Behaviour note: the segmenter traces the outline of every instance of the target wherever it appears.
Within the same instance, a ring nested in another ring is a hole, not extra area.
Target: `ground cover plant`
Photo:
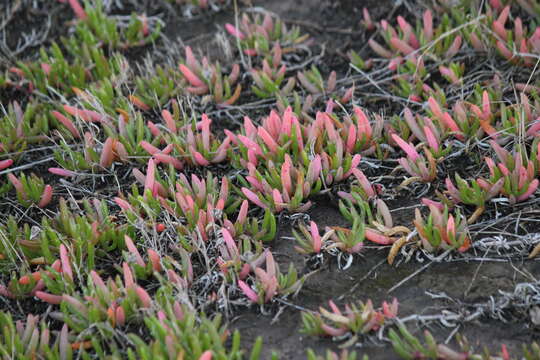
[[[540,152],[540,3],[536,0],[330,1],[138,0],[20,0],[0,4],[0,355],[6,359],[448,359],[540,359],[539,209]]]

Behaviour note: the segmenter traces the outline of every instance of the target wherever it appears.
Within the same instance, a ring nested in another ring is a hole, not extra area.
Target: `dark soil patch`
[[[277,303],[284,310],[278,314],[263,315],[254,307],[240,315],[233,324],[251,343],[258,336],[262,336],[265,343],[265,358],[270,358],[271,351],[276,351],[285,359],[305,359],[305,349],[310,347],[322,354],[328,348],[338,351],[338,344],[327,339],[314,338],[301,334],[301,309],[316,310],[321,306],[327,307],[327,301],[332,300],[340,305],[371,299],[376,306],[395,297],[399,299],[400,305],[399,316],[403,318],[413,314],[426,315],[440,313],[444,308],[458,313],[470,311],[473,304],[487,303],[491,297],[497,298],[501,291],[512,292],[517,283],[532,280],[523,274],[536,274],[540,269],[540,263],[528,261],[513,263],[509,261],[493,262],[463,261],[435,263],[393,290],[388,291],[425,265],[414,260],[395,267],[388,265],[386,261],[387,251],[378,246],[369,246],[360,257],[355,258],[353,265],[345,271],[339,270],[335,261],[330,261],[328,265],[309,277],[297,298],[289,299],[287,303]],[[511,349],[520,349],[521,344],[534,340],[528,319],[522,318],[518,321],[507,323],[485,317],[470,322],[456,323],[459,333],[465,336],[477,351],[481,350],[480,346],[486,346],[493,352],[498,352],[503,342]],[[291,262],[302,269],[304,258],[293,251],[294,241],[282,238],[292,236],[290,224],[282,224],[278,238],[272,249],[283,266]],[[361,338],[356,352],[368,354],[370,359],[390,359],[395,357],[390,344],[371,338]],[[309,214],[319,227],[347,224],[336,209],[323,203],[317,203]],[[437,323],[428,328],[439,342],[443,342],[456,328]],[[414,322],[408,324],[409,329],[422,338],[423,328],[417,327]],[[452,301],[444,298],[434,299],[428,293],[448,296]]]

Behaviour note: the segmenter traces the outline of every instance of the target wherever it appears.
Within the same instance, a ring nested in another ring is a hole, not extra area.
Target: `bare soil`
[[[528,274],[538,274],[540,267],[538,262],[510,259],[491,262],[465,261],[434,263],[392,291],[390,290],[425,265],[413,259],[396,267],[386,263],[387,250],[375,246],[364,250],[360,259],[356,259],[351,267],[344,271],[339,269],[335,260],[309,278],[296,299],[291,299],[289,304],[280,304],[279,315],[272,314],[264,315],[257,309],[241,314],[233,324],[245,336],[253,340],[258,336],[264,337],[266,355],[269,359],[272,349],[287,359],[305,359],[305,348],[310,347],[322,354],[328,348],[339,350],[339,344],[328,339],[313,338],[300,334],[301,324],[300,309],[317,310],[321,305],[327,307],[327,300],[333,300],[338,306],[370,299],[376,304],[397,297],[400,303],[399,316],[403,318],[413,314],[427,315],[440,313],[443,308],[458,313],[469,314],[474,304],[489,302],[490,297],[497,298],[501,291],[512,292],[516,284],[531,280]],[[466,337],[476,350],[486,345],[493,353],[499,351],[501,343],[505,343],[511,349],[520,349],[522,344],[538,338],[538,334],[531,330],[531,325],[528,319],[521,317],[515,321],[507,323],[486,317],[481,317],[474,321],[457,324],[458,332]],[[293,240],[280,238],[292,236],[290,223],[282,222],[279,236],[273,248],[283,266],[291,261],[298,265],[304,260],[293,252]],[[309,213],[320,228],[325,226],[346,225],[338,209],[326,201],[319,201]],[[358,346],[357,352],[369,355],[369,359],[391,359],[396,357],[389,345],[374,338],[365,338]],[[428,328],[440,343],[445,341],[456,329],[439,323]],[[422,334],[424,327],[408,325],[417,334]],[[447,295],[447,298],[435,299],[427,294]]]

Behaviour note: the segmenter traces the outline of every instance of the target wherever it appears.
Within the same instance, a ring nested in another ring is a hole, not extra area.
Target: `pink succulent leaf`
[[[480,178],[476,179],[477,184],[485,191],[490,191],[494,185],[493,185],[489,183],[484,179],[483,178]],[[502,177],[498,182],[501,180],[505,181],[504,180]]]
[[[318,153],[310,163],[308,170],[306,179],[309,184],[313,185],[317,180],[320,176],[322,169],[322,162],[321,157]]]
[[[73,281],[73,274],[70,261],[69,259],[69,255],[67,249],[64,244],[61,244],[59,249],[60,251],[60,257],[62,268],[62,273],[67,276],[67,278]]]
[[[371,184],[365,175],[361,170],[356,168],[357,169],[353,169],[353,173],[360,184],[362,188],[368,197],[371,198],[376,196],[376,194]]]
[[[257,51],[254,49],[244,49],[244,54],[248,56],[257,56]]]
[[[447,232],[449,238],[454,238],[456,233],[455,225],[455,221],[453,216],[451,215],[449,215],[447,222],[446,228],[446,232]]]
[[[254,140],[257,134],[257,128],[253,123],[251,119],[247,116],[245,116],[244,119],[244,128],[246,135],[249,139]]]
[[[504,26],[510,14],[510,7],[508,4],[501,12],[497,20],[499,22]]]
[[[171,113],[167,110],[165,108],[162,112],[162,116],[168,129],[174,134],[176,134],[177,130],[176,124],[173,118]]]
[[[482,109],[483,115],[485,119],[489,118],[490,115],[491,117],[491,111],[490,100],[489,95],[487,91],[484,91],[482,97]]]
[[[47,77],[51,74],[50,73],[51,69],[52,69],[50,65],[46,63],[42,63],[40,64],[41,68]]]
[[[432,216],[434,225],[439,226],[443,226],[444,224],[442,212],[437,209],[437,207],[433,206],[430,205],[429,208],[430,212],[430,216]]]
[[[423,27],[425,39],[428,43],[429,42],[433,39],[433,18],[431,10],[427,9],[424,13],[423,16]]]
[[[288,194],[292,196],[293,192],[291,176],[291,169],[292,165],[291,162],[290,157],[286,156],[285,162],[283,163],[281,171],[281,179],[283,190]]]
[[[367,139],[371,139],[372,135],[372,128],[368,118],[364,112],[360,107],[354,107],[354,111],[358,121],[358,137],[363,136],[367,137],[365,138]]]
[[[141,287],[137,286],[135,290],[136,294],[140,301],[143,308],[150,308],[152,304],[152,299],[148,293]]]
[[[428,102],[430,109],[437,118],[442,119],[443,117],[443,112],[440,107],[438,103],[434,98],[430,96],[428,99]]]
[[[341,97],[340,101],[342,104],[346,104],[350,102],[354,94],[354,92],[355,88],[354,83],[350,88],[346,90],[345,94]]]
[[[440,149],[439,141],[438,140],[435,136],[432,131],[428,126],[424,126],[424,133],[425,133],[428,144],[436,153],[438,153]]]
[[[416,118],[413,115],[411,111],[407,106],[404,110],[404,117],[407,124],[410,129],[415,136],[417,138],[421,141],[426,141],[425,135],[421,130],[418,123]]]
[[[417,103],[421,103],[422,102],[422,98],[419,96],[414,94],[410,94],[412,95],[409,95],[408,100],[411,102]]]
[[[210,129],[211,121],[209,117],[204,113],[202,115],[201,123],[200,121],[201,127],[201,132],[203,147],[204,150],[208,152],[210,149]]]
[[[276,277],[272,277],[265,288],[265,302],[269,302],[277,293],[278,285]]]
[[[6,159],[8,160],[4,160],[0,161],[0,170],[3,170],[9,167],[13,164],[13,160],[11,159]],[[1,149],[1,144],[0,147]]]
[[[111,166],[114,160],[113,146],[114,146],[115,139],[108,137],[104,143],[103,145],[102,152],[100,158],[99,163],[103,168],[107,168]]]
[[[495,172],[496,168],[495,162],[491,158],[487,157],[485,157],[485,161],[487,165],[490,172],[490,176],[493,177],[495,176]]]
[[[36,291],[35,296],[45,302],[50,303],[48,304],[59,305],[62,301],[62,296],[52,294],[40,291]]]
[[[509,170],[504,164],[500,163],[497,166],[504,176],[508,176],[510,175],[510,171]]]
[[[257,303],[259,302],[259,297],[255,291],[248,285],[243,281],[242,280],[238,280],[238,285],[242,291],[252,302]]]
[[[154,195],[154,190],[153,192],[155,181],[155,163],[153,159],[152,158],[148,160],[147,173],[145,179],[144,190],[145,194],[147,190],[150,190]]]
[[[293,122],[296,117],[295,117],[291,107],[289,106],[288,106],[285,111],[283,115],[281,132],[286,134],[290,136],[292,135],[292,128]]]
[[[200,152],[196,151],[194,147],[190,147],[191,154],[196,164],[200,166],[206,166],[210,165],[210,163]]]
[[[227,136],[223,141],[216,151],[214,158],[212,158],[212,163],[218,163],[224,161],[227,156],[227,150],[229,149],[231,140]]]
[[[501,356],[502,360],[510,360],[511,358],[507,348],[506,344],[502,344],[501,347]]]
[[[363,9],[363,24],[367,30],[371,31],[375,29],[375,25],[372,20],[368,10],[365,6]]]
[[[153,270],[157,272],[161,272],[162,270],[161,262],[161,258],[158,253],[154,250],[152,249],[148,249],[147,253]]]
[[[392,138],[398,145],[407,155],[409,159],[413,162],[417,162],[416,161],[420,156],[413,145],[411,144],[406,142],[396,134],[392,134]]]
[[[327,335],[335,337],[343,336],[346,332],[347,334],[347,329],[345,328],[336,328],[331,326],[324,323],[322,325],[321,323],[321,328]]]
[[[351,165],[349,171],[346,172],[343,176],[343,178],[347,178],[353,173],[354,169],[356,169],[360,163],[362,158],[360,154],[355,154],[352,159],[351,161]]]
[[[236,223],[240,224],[244,224],[247,218],[247,216],[249,205],[248,200],[243,200],[242,204],[240,208],[238,216],[236,220]]]
[[[186,46],[185,49],[185,53],[186,63],[187,67],[196,71],[200,71],[201,70],[201,66],[193,54],[193,52],[190,46]]]
[[[213,354],[211,350],[206,350],[199,358],[199,360],[212,360]]]
[[[276,275],[276,264],[273,256],[271,252],[272,251],[267,250],[266,253],[265,259],[266,261],[266,271],[270,277],[275,277]]]
[[[275,140],[272,137],[263,127],[259,127],[257,131],[258,135],[263,141],[272,153],[273,152],[277,152],[279,147]]]
[[[414,48],[402,40],[396,37],[392,37],[390,40],[390,44],[396,49],[402,53],[406,56],[414,52],[415,50]]]
[[[251,184],[254,189],[260,192],[264,192],[264,188],[262,183],[254,176],[246,176],[246,180]]]
[[[255,193],[248,189],[244,187],[241,190],[244,195],[245,195],[247,199],[254,203],[256,205],[264,209],[268,208],[266,207],[268,206],[263,203],[262,203],[258,196]]]
[[[76,176],[77,174],[75,172],[61,168],[51,167],[53,168],[49,168],[48,171],[53,174],[61,176],[68,177]]]
[[[130,203],[125,200],[118,197],[115,197],[114,200],[117,205],[123,210],[133,210],[133,208]]]
[[[392,243],[392,239],[385,235],[381,234],[375,230],[374,230],[367,228],[365,230],[365,235],[366,239],[367,239],[378,244],[384,245],[388,245]]]
[[[410,161],[405,158],[399,158],[398,161],[398,163],[402,166],[404,170],[412,176],[419,176],[418,172],[412,169],[412,168],[409,162]]]
[[[303,88],[304,88],[312,94],[316,94],[320,93],[320,91],[318,87],[311,82],[303,72],[298,72],[297,77]]]
[[[422,161],[417,162],[415,165],[417,166],[418,170],[418,174],[425,182],[433,180],[432,179],[430,170],[427,168],[426,163],[422,157]]]
[[[57,111],[52,111],[51,113],[60,123],[66,127],[75,138],[81,138],[80,132],[79,131],[75,126],[71,120],[59,112]]]
[[[335,304],[333,300],[329,300],[328,303],[333,313],[338,315],[342,315],[342,313],[338,306]]]
[[[347,252],[352,254],[357,253],[358,253],[362,250],[364,245],[363,242],[361,242],[351,247],[346,250]]]
[[[411,25],[403,18],[404,17],[400,15],[397,17],[397,21],[399,26],[404,33],[412,31],[411,30]]]
[[[281,194],[278,189],[273,189],[272,194],[272,196],[277,213],[278,212],[282,211],[284,208],[284,203],[283,198],[281,195]]]
[[[391,52],[385,48],[377,42],[371,38],[368,40],[368,44],[373,51],[378,55],[382,57],[387,59],[391,59],[393,56],[392,52]]]
[[[122,306],[120,306],[116,309],[115,314],[116,325],[117,323],[119,326],[123,326],[125,323],[125,312]]]
[[[228,197],[229,189],[229,181],[227,177],[223,176],[221,180],[221,185],[219,195],[219,199],[222,200],[226,201]],[[203,181],[203,185],[207,183]]]
[[[78,0],[68,0],[71,7],[73,11],[79,20],[86,20],[88,16],[87,15],[84,9],[81,5]]]
[[[179,160],[169,155],[168,155],[161,153],[158,153],[154,154],[154,159],[161,162],[162,163],[173,165],[177,170],[182,170],[183,167],[183,163]]]
[[[461,35],[457,35],[454,40],[448,49],[445,55],[446,58],[449,59],[453,57],[457,54],[461,47],[462,43],[462,37]]]
[[[310,223],[310,231],[312,238],[312,243],[315,253],[319,253],[321,249],[322,245],[322,240],[316,223],[312,221]]]
[[[500,0],[489,0],[489,5],[494,9],[498,11],[502,8],[502,5]]]
[[[439,65],[439,72],[445,77],[449,79],[451,83],[455,84],[459,84],[460,80],[459,79],[453,71],[449,68],[441,65],[440,67]]]
[[[86,111],[69,105],[64,105],[63,108],[66,112],[73,116],[78,117],[85,121],[93,121],[93,119],[88,115]]]
[[[527,189],[526,192],[521,195],[517,197],[517,201],[523,201],[529,198],[537,189],[539,185],[539,180],[537,179],[533,179],[535,180],[532,180]]]
[[[125,243],[128,250],[133,257],[134,257],[135,263],[142,267],[146,267],[146,265],[139,252],[132,240],[128,235],[125,235]]]
[[[45,185],[41,198],[38,204],[38,207],[43,208],[45,207],[51,202],[53,194],[53,189],[51,185],[47,184],[48,185]]]
[[[200,89],[207,87],[207,85],[196,75],[186,66],[180,63],[179,68],[180,70],[188,82],[193,86],[197,88],[202,88]]]
[[[151,155],[161,152],[162,151],[158,148],[147,142],[143,140],[143,141],[140,142],[140,146]]]
[[[497,41],[496,44],[497,49],[498,49],[502,56],[508,60],[508,61],[512,61],[514,56],[513,54],[506,46],[502,41]]]
[[[263,21],[262,26],[266,31],[266,32],[270,32],[273,31],[274,27],[274,21],[272,17],[269,13],[266,13]]]
[[[258,144],[256,143],[251,139],[243,135],[238,135],[238,139],[242,142],[242,144],[248,148],[248,149],[253,151],[254,155],[259,156],[263,156],[263,154],[262,150]]]
[[[383,303],[383,314],[384,314],[386,318],[394,318],[397,316],[398,310],[398,302],[397,298],[394,298],[391,304],[388,304],[385,300]]]
[[[398,67],[402,62],[403,64],[403,57],[399,56],[396,57],[391,59],[388,64],[388,69],[392,71],[396,71]]]
[[[239,251],[237,246],[229,231],[227,229],[223,228],[222,227],[221,232],[224,240],[228,249],[232,256],[237,257],[239,256]]]
[[[239,64],[234,64],[232,67],[231,71],[228,78],[229,84],[234,84],[237,80],[240,74],[240,68]]]
[[[518,188],[521,189],[526,185],[528,178],[528,176],[526,168],[522,166],[518,166],[520,167],[515,170],[517,170],[518,178]],[[514,171],[513,173],[514,177],[516,175],[516,171]]]
[[[498,21],[493,21],[492,26],[492,28],[496,35],[504,41],[507,41],[508,39],[508,33],[503,24],[502,24]]]
[[[475,33],[471,33],[470,38],[471,44],[475,50],[479,52],[483,52],[485,51],[485,47],[481,40],[479,38]]]
[[[238,29],[233,25],[229,23],[227,23],[226,25],[225,23],[225,28],[229,34],[241,40],[243,40],[245,39],[245,35]]]
[[[346,200],[348,200],[354,203],[355,201],[354,197],[349,193],[342,191],[338,191],[338,196]]]
[[[462,134],[461,135],[461,131],[456,123],[450,115],[449,113],[445,112],[442,116],[442,121],[445,126],[453,132],[457,134],[454,135],[460,140],[463,140],[464,138]]]
[[[129,266],[126,262],[123,262],[122,267],[123,268],[124,282],[126,288],[131,288],[133,285],[134,287],[134,279],[133,275]]]
[[[497,156],[501,162],[506,163],[507,163],[510,157],[510,156],[509,152],[499,145],[496,141],[492,140],[489,141],[489,142],[491,146],[497,155]]]
[[[186,87],[186,91],[193,95],[203,95],[207,94],[209,89],[208,88],[205,84],[204,86],[197,87],[193,86]]]
[[[248,164],[252,164],[253,166],[257,166],[258,162],[257,156],[255,152],[251,149],[248,149],[247,153],[248,157]]]
[[[422,198],[422,203],[427,206],[433,206],[437,207],[440,211],[444,210],[444,205],[440,202],[435,201],[428,198]]]
[[[107,294],[108,293],[108,289],[103,280],[96,271],[92,270],[91,270],[90,274],[93,282],[96,287],[100,289],[103,293]]]
[[[352,123],[349,127],[349,129],[346,144],[346,148],[349,153],[352,153],[356,144],[356,140],[357,135],[356,132],[356,128]]]

